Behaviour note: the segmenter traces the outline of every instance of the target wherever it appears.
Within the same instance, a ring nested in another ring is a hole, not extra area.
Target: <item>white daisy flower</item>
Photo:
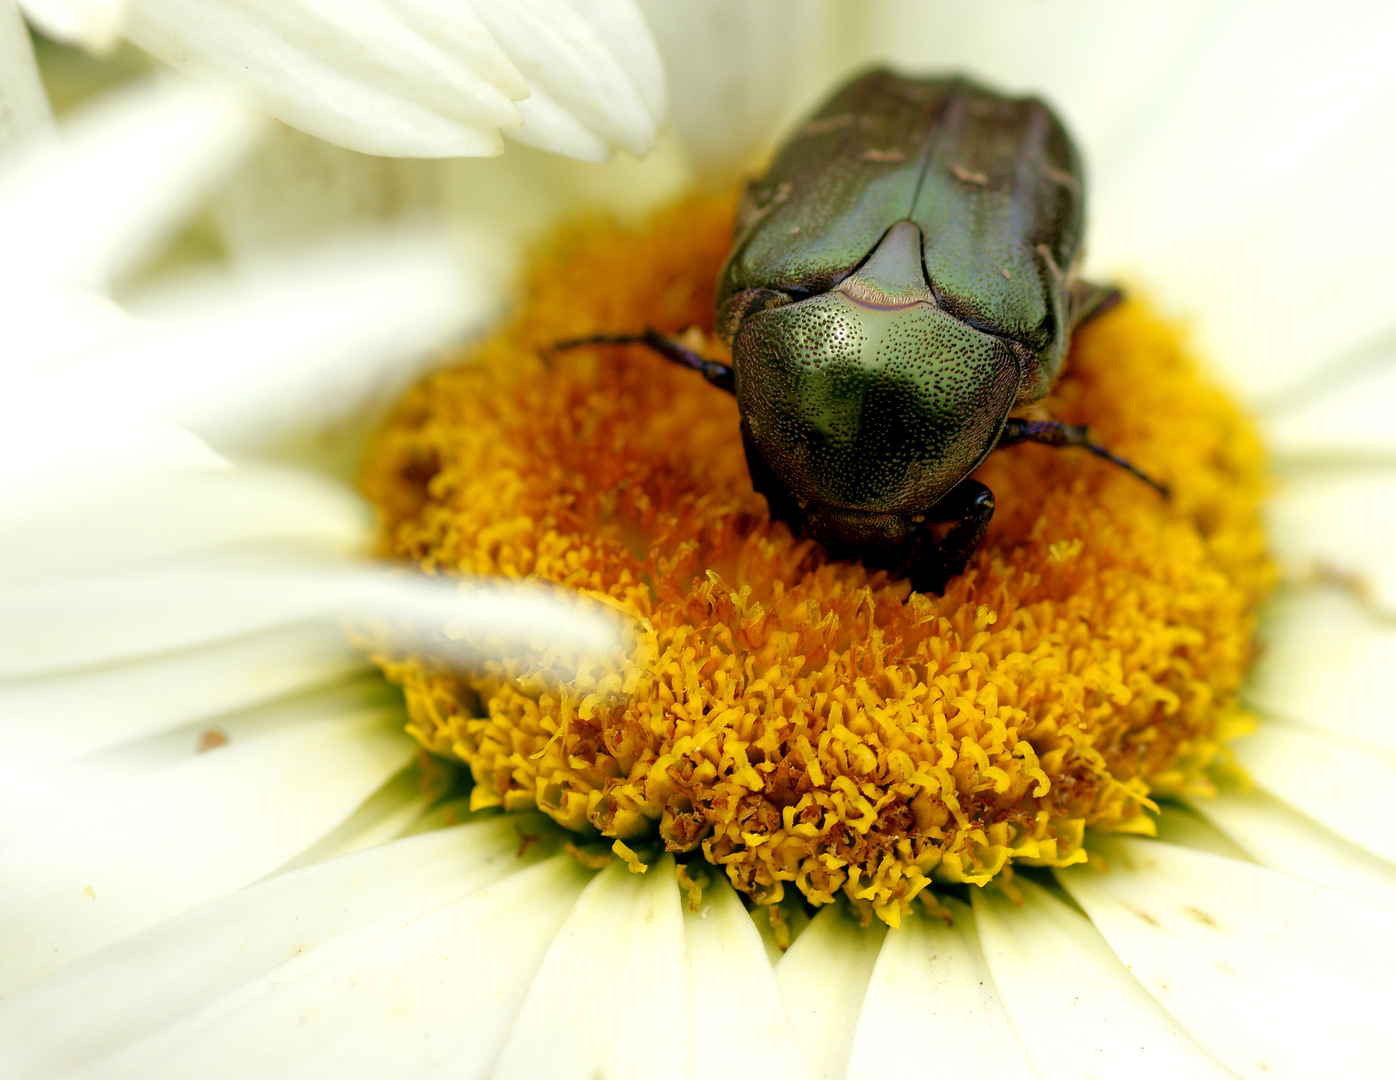
[[[358,609],[412,615],[414,601],[344,559],[372,535],[360,503],[328,478],[246,460],[363,417],[402,386],[401,362],[491,317],[495,288],[413,234],[331,253],[210,286],[113,305],[102,291],[170,232],[258,135],[244,113],[218,99],[147,89],[43,157],[22,159],[0,195],[6,376],[12,387],[0,501],[0,761],[0,1071],[16,1076],[351,1075],[580,1076],[874,1076],[958,1065],[990,1076],[1382,1076],[1388,1067],[1382,1026],[1396,912],[1396,851],[1381,815],[1396,788],[1396,747],[1386,715],[1396,580],[1391,571],[1391,296],[1396,144],[1383,136],[1396,103],[1395,28],[1379,9],[1196,5],[1143,13],[1105,4],[869,5],[781,53],[768,9],[727,7],[696,15],[647,7],[676,91],[676,119],[698,172],[721,177],[792,108],[771,72],[836,72],[877,56],[917,69],[952,67],[1049,97],[1072,123],[1092,168],[1092,260],[1197,318],[1197,339],[1262,421],[1279,470],[1270,528],[1288,582],[1269,612],[1247,699],[1264,723],[1233,747],[1255,788],[1195,798],[1163,815],[1159,838],[1095,838],[1110,865],[1061,868],[1049,887],[1020,879],[1022,902],[979,888],[950,924],[919,917],[862,927],[828,904],[781,955],[719,874],[690,908],[668,854],[637,875],[619,858],[598,871],[546,844],[519,843],[546,825],[502,814],[447,828],[396,706],[323,616],[349,588]],[[328,26],[364,34],[359,10]],[[163,6],[132,0],[150,26]]]

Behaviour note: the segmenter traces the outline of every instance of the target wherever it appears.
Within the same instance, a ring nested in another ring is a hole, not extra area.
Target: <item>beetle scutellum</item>
[[[1164,488],[1087,438],[1084,427],[1009,418],[1009,413],[1044,398],[1062,368],[1072,332],[1082,321],[1113,303],[1119,293],[1080,282],[1074,274],[1084,224],[1080,157],[1060,121],[1039,100],[1007,98],[961,77],[917,79],[877,69],[842,87],[779,151],[768,173],[749,187],[738,213],[735,241],[719,279],[716,331],[732,348],[732,367],[705,358],[654,332],[585,340],[646,344],[737,396],[749,470],[774,515],[807,532],[834,553],[907,574],[917,589],[940,592],[979,546],[994,509],[993,494],[969,475],[994,448],[1022,441],[1081,446]],[[935,523],[954,523],[941,538],[931,530]]]

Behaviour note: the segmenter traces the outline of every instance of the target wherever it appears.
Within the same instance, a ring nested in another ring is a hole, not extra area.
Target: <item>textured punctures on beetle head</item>
[[[1209,768],[1250,721],[1236,694],[1252,651],[1253,613],[1271,578],[1258,509],[1265,468],[1258,440],[1243,414],[1199,376],[1175,333],[1135,301],[1083,329],[1045,409],[1070,425],[1090,420],[1101,440],[1172,485],[1169,502],[1128,474],[1093,457],[1027,444],[992,454],[974,474],[999,495],[999,511],[965,571],[934,597],[855,561],[838,561],[770,516],[750,482],[734,397],[640,347],[594,344],[539,360],[542,348],[622,326],[651,326],[671,336],[697,326],[712,357],[723,355],[713,327],[714,281],[731,242],[731,203],[697,198],[632,231],[586,223],[565,231],[529,273],[514,320],[409,393],[376,441],[362,483],[383,514],[382,553],[439,573],[539,578],[600,598],[634,616],[625,647],[568,670],[533,659],[457,672],[427,657],[383,654],[384,669],[405,691],[411,731],[429,751],[470,771],[473,806],[542,811],[569,830],[650,867],[661,848],[676,852],[690,883],[721,872],[754,904],[847,902],[892,924],[941,883],[987,882],[1017,866],[1067,865],[1085,858],[1086,829],[1150,831],[1149,800],[1209,789]]]

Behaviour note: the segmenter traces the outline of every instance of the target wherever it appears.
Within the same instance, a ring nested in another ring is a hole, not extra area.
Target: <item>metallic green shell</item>
[[[892,223],[906,218],[921,227],[924,238],[924,265],[940,307],[972,325],[1024,347],[1037,370],[1025,372],[1024,400],[1040,399],[1055,380],[1071,337],[1068,279],[1077,257],[1084,223],[1081,161],[1063,125],[1041,100],[1007,98],[961,77],[915,79],[876,69],[838,91],[781,149],[766,176],[752,185],[740,211],[734,244],[718,283],[719,326],[729,341],[746,315],[775,298],[742,296],[749,291],[784,293],[793,300],[830,289],[862,263]]]
[[[1013,406],[1041,398],[1055,380],[1069,344],[1072,310],[1071,268],[1077,255],[1083,218],[1079,159],[1062,125],[1040,101],[1004,97],[961,78],[913,79],[874,70],[843,88],[781,149],[767,175],[753,184],[739,213],[737,236],[719,282],[718,329],[733,347],[737,394],[750,442],[818,537],[836,546],[896,548],[907,542],[925,512],[973,470],[992,449]]]

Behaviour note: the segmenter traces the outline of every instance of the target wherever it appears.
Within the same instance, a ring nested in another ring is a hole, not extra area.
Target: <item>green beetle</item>
[[[734,244],[720,276],[716,328],[732,352],[732,367],[696,355],[654,332],[586,340],[645,343],[737,396],[752,483],[770,503],[772,515],[808,532],[833,553],[909,575],[916,589],[939,592],[965,565],[983,537],[994,509],[992,492],[969,476],[995,447],[1027,440],[1085,447],[1165,489],[1088,439],[1082,427],[1010,419],[1009,412],[1043,398],[1061,370],[1074,327],[1119,299],[1117,291],[1088,286],[1074,277],[1084,220],[1080,159],[1063,125],[1041,101],[1000,95],[963,77],[911,78],[876,69],[843,86],[779,151],[768,173],[750,186],[739,210]],[[938,538],[935,523],[952,523]]]

